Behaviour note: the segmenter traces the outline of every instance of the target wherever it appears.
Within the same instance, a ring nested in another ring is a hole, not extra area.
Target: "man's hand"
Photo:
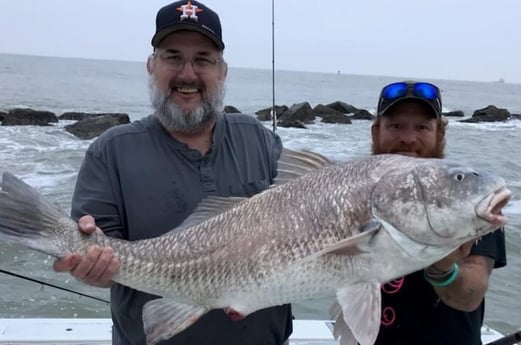
[[[77,253],[70,254],[60,259],[55,260],[53,267],[56,272],[70,272],[71,275],[87,284],[98,287],[110,287],[112,284],[112,278],[118,270],[120,266],[119,260],[114,257],[113,249],[109,247],[102,248],[97,245],[91,245],[83,256]],[[93,217],[88,215],[80,218],[78,223],[80,231],[89,234],[96,232],[102,233],[101,229],[97,228]]]
[[[456,249],[447,256],[441,260],[431,265],[436,271],[443,272],[447,272],[451,271],[455,263],[456,263],[463,258],[467,257],[470,253],[471,248],[476,242],[476,240],[472,240],[472,241],[465,243]]]

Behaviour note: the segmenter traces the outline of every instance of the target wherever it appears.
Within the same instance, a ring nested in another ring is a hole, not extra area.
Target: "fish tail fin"
[[[3,172],[2,177],[0,195],[0,240],[10,243],[17,244],[57,257],[61,257],[71,252],[66,247],[66,242],[63,235],[65,231],[70,231],[72,227],[77,227],[76,223],[59,207],[46,199],[35,189],[8,172]]]

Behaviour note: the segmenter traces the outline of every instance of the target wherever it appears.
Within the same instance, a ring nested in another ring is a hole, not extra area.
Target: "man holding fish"
[[[376,344],[443,344],[474,345],[481,344],[480,331],[482,325],[485,305],[484,297],[487,290],[492,269],[506,266],[505,239],[503,231],[497,231],[482,238],[477,244],[473,241],[462,246],[450,255],[422,270],[393,281],[382,286],[382,317],[380,331]],[[442,117],[441,93],[437,86],[424,82],[405,81],[389,84],[382,89],[378,103],[377,118],[371,128],[373,154],[393,153],[426,158],[444,158],[445,136],[448,121]]]
[[[155,113],[128,126],[119,127],[103,135],[88,149],[80,171],[72,202],[72,216],[79,219],[80,228],[87,232],[94,231],[95,223],[109,236],[133,240],[158,236],[179,225],[194,209],[200,200],[210,195],[229,196],[251,196],[265,189],[272,183],[276,173],[276,163],[282,149],[280,138],[249,115],[222,115],[227,65],[223,56],[224,47],[219,16],[199,1],[178,1],[161,8],[156,17],[156,32],[152,39],[153,52],[147,63],[150,94]],[[111,279],[120,267],[111,249],[93,245],[85,256],[71,255],[55,263],[56,271],[70,271],[72,275],[91,285],[105,287],[111,286],[111,303],[114,345],[145,344],[141,309],[144,304],[155,296],[118,284],[112,284]],[[214,310],[203,317],[190,329],[159,344],[203,344],[254,345],[269,344],[280,345],[286,342],[292,330],[292,314],[289,304],[261,310],[242,320],[231,320],[242,317],[232,311]]]

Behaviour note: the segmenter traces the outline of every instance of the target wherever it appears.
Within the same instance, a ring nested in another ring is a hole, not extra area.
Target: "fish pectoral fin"
[[[147,302],[143,308],[143,319],[144,329],[148,345],[152,345],[162,340],[168,339],[184,330],[195,323],[201,316],[208,312],[206,308],[199,306],[188,305],[179,303],[168,299],[161,298]]]
[[[362,233],[358,234],[337,242],[333,244],[328,246],[320,251],[316,253],[316,256],[327,255],[325,254],[344,255],[356,255],[364,253],[370,251],[375,237],[380,231],[380,227],[376,226],[375,223],[371,225],[371,228],[367,227]]]
[[[359,227],[359,233],[365,233],[380,230],[384,227],[380,220],[373,218],[371,219],[365,223],[361,224]]]
[[[381,301],[380,284],[376,281],[360,282],[337,290],[337,300],[340,307],[344,322],[340,321],[338,334],[341,338],[341,344],[343,344],[342,337],[346,336],[346,344],[350,344],[352,336],[362,345],[373,345],[379,332],[381,311]],[[336,312],[336,319],[339,323],[339,312],[333,308],[329,311]],[[335,322],[335,333],[337,326]],[[350,329],[349,333],[346,329]]]

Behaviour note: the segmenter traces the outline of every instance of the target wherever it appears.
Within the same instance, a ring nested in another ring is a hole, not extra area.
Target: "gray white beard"
[[[224,84],[224,80],[220,81],[215,93],[213,95],[207,94],[203,94],[203,98],[201,104],[193,110],[188,111],[184,111],[176,104],[170,100],[172,87],[166,92],[161,91],[157,86],[157,83],[154,75],[149,75],[149,94],[152,105],[155,111],[155,115],[163,126],[169,131],[187,134],[195,134],[200,133],[213,123],[218,113],[222,111],[225,92]]]

